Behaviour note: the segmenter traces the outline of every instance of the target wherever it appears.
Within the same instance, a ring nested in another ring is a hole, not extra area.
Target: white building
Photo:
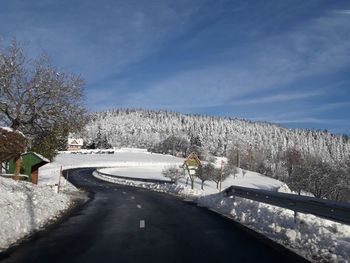
[[[82,148],[83,144],[83,139],[79,138],[80,139],[72,138],[68,138],[68,146],[67,150],[69,151],[73,151],[80,150]]]

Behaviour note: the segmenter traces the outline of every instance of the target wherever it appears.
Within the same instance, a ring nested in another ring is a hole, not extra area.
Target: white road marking
[[[127,193],[123,191],[122,193],[125,194]]]
[[[140,228],[145,228],[145,220],[140,220]]]
[[[139,204],[138,203],[137,208],[141,209],[143,207]]]
[[[134,195],[133,197],[132,195],[131,199],[135,199]]]

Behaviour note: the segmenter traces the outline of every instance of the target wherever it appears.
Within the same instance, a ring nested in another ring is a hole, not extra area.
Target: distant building
[[[69,138],[68,139],[68,146],[67,150],[70,151],[76,151],[81,149],[83,145],[83,139]]]

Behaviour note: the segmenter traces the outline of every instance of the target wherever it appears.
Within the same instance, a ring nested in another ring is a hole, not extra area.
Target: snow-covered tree
[[[175,165],[167,167],[162,171],[162,174],[163,176],[168,178],[172,180],[173,182],[177,183],[179,179],[185,177],[185,170],[182,168],[180,168]]]
[[[71,74],[63,73],[59,71],[52,65],[48,56],[42,55],[33,60],[27,58],[18,42],[14,40],[8,47],[0,47],[0,121],[2,124],[23,132],[30,139],[38,138],[43,135],[46,135],[54,129],[61,129],[62,131],[68,127],[68,130],[73,131],[82,128],[85,124],[85,109],[83,105],[83,81],[81,77]]]

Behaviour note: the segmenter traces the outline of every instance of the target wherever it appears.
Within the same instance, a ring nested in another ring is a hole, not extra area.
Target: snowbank
[[[1,209],[0,218],[0,252],[4,250],[8,247],[14,244],[19,240],[27,236],[34,231],[40,229],[61,215],[63,211],[67,210],[72,205],[73,200],[67,192],[57,194],[51,187],[42,185],[34,185],[30,183],[21,181],[13,181],[15,180],[0,177],[0,205]]]
[[[213,195],[201,196],[198,200],[198,204],[212,209],[222,214],[228,215],[237,221],[268,237],[273,240],[289,248],[311,260],[318,262],[348,262],[350,255],[350,226],[324,219],[308,214],[297,213],[296,219],[293,211],[286,209],[254,201],[238,197],[232,198],[227,198],[220,193]]]
[[[195,190],[197,189],[191,190],[190,188],[180,184],[169,184],[167,183],[163,184],[159,184],[144,182],[128,180],[118,178],[98,173],[96,170],[93,174],[96,178],[113,183],[143,188],[154,191],[167,193],[174,194],[181,197],[193,200],[197,197],[201,195],[203,193],[199,190]]]
[[[99,172],[113,175],[117,175],[131,178],[144,179],[151,179],[156,180],[171,181],[169,178],[165,177],[161,174],[162,171],[166,165],[162,164],[158,164],[160,165],[152,165],[138,166],[134,166],[131,170],[129,166],[119,167],[109,168],[99,169]]]

